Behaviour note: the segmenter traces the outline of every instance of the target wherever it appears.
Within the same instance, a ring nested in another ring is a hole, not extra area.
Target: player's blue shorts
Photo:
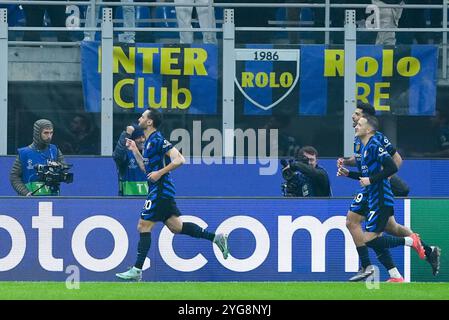
[[[161,198],[157,192],[150,192],[150,194],[148,195],[143,208],[140,214],[141,215],[141,219],[149,221],[157,222],[159,221],[164,222],[172,216],[180,216],[181,214],[173,198]]]
[[[394,211],[393,207],[389,206],[383,206],[375,210],[370,210],[368,215],[366,216],[365,231],[370,232],[380,233],[384,231],[388,221],[390,217],[394,215]]]
[[[366,217],[369,211],[368,204],[368,194],[364,188],[359,191],[359,192],[354,198],[350,206],[349,210],[353,212]]]

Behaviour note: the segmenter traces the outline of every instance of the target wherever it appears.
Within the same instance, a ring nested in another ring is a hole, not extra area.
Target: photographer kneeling
[[[14,189],[19,195],[26,196],[38,195],[41,196],[54,196],[59,195],[59,182],[71,183],[73,179],[73,175],[66,172],[70,166],[64,163],[64,158],[60,150],[54,145],[50,143],[53,135],[53,125],[51,121],[44,119],[40,119],[35,122],[33,126],[33,143],[29,146],[18,149],[18,154],[13,165],[10,175],[10,181]]]
[[[282,173],[283,177],[286,181],[282,185],[283,195],[286,197],[327,197],[331,196],[331,191],[329,177],[325,169],[317,165],[317,161],[318,151],[313,147],[309,146],[305,146],[298,151],[297,159],[288,161],[282,160],[281,162],[284,167]]]

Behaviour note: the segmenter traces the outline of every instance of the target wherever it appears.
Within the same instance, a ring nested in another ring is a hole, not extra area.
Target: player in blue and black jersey
[[[390,154],[398,169],[402,166],[402,157],[386,136],[381,131],[376,131],[375,138],[383,145],[385,150]],[[362,146],[360,139],[357,137],[354,138],[354,156],[347,158],[339,158],[337,161],[337,166],[340,165],[355,167],[360,171],[360,163],[361,155],[360,151]],[[375,109],[372,105],[365,103],[359,103],[352,115],[353,127],[355,128],[359,119],[365,115],[371,116],[375,116]],[[390,176],[390,181],[393,193],[395,197],[403,196],[407,196],[409,192],[409,188],[406,183],[396,175]]]
[[[425,250],[418,235],[409,230],[410,235],[403,237],[387,236],[383,235],[383,231],[396,230],[400,225],[395,221],[393,208],[394,204],[394,198],[390,182],[388,178],[398,170],[392,158],[381,143],[374,137],[378,127],[378,122],[376,118],[372,116],[365,116],[359,120],[355,129],[356,136],[360,138],[362,149],[361,147],[360,172],[350,172],[342,166],[339,167],[338,175],[345,176],[355,179],[360,180],[360,185],[365,189],[367,212],[364,236],[364,243],[375,251],[379,260],[386,268],[390,275],[390,282],[403,282],[404,280],[395,266],[392,260],[389,248],[400,246],[409,246],[416,250],[422,260],[426,257]]]
[[[373,271],[368,253],[368,249],[365,244],[361,224],[365,219],[368,212],[368,208],[366,188],[361,187],[354,199],[347,214],[347,227],[350,232],[356,246],[361,262],[361,268],[358,273],[349,279],[349,281],[359,281],[364,279],[371,275]],[[337,161],[337,167],[345,166],[350,166],[357,167],[358,171],[361,172],[361,163],[363,144],[357,135],[354,139],[354,156],[344,159],[340,157]],[[384,150],[389,154],[398,168],[402,165],[402,158],[386,136],[380,131],[374,132],[374,138],[382,145]],[[426,259],[431,265],[435,276],[439,271],[440,249],[437,247],[430,247],[423,243],[426,255]],[[375,116],[375,109],[371,104],[359,103],[352,116],[353,126],[355,128],[360,118],[364,116]],[[409,189],[405,182],[400,179],[395,173],[389,179],[394,196],[407,196]],[[413,233],[407,228],[398,224],[396,225],[388,226],[386,231],[393,235],[401,237],[409,236]]]
[[[175,189],[170,172],[182,165],[186,161],[181,153],[167,140],[162,135],[158,130],[162,122],[162,116],[161,112],[155,109],[147,109],[138,120],[139,127],[143,129],[146,139],[142,155],[139,151],[133,139],[127,139],[126,144],[128,149],[132,151],[142,171],[146,173],[149,185],[149,190],[147,199],[141,212],[138,224],[138,230],[140,235],[136,263],[132,268],[125,272],[116,274],[117,277],[127,280],[141,280],[142,274],[142,268],[151,244],[151,230],[157,222],[162,222],[174,233],[186,234],[192,237],[206,239],[216,244],[223,254],[224,259],[227,259],[229,253],[227,242],[227,236],[223,234],[215,234],[201,228],[196,224],[188,222],[183,222],[180,218],[181,214],[174,199],[175,193]]]

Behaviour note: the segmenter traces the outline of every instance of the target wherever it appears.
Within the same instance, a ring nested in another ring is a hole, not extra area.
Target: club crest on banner
[[[299,79],[300,65],[300,49],[271,49],[255,48],[253,49],[236,49],[236,72],[235,83],[244,97],[257,107],[264,110],[268,110],[274,107],[284,100],[292,91],[296,86]],[[275,90],[278,94],[273,94]]]

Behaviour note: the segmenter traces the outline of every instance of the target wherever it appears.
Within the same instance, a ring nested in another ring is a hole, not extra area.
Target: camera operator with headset
[[[291,160],[287,162],[284,158],[281,163],[284,168],[282,172],[283,177],[286,181],[282,185],[282,189],[284,197],[330,197],[331,195],[330,180],[326,170],[317,164],[318,151],[313,147],[309,146],[305,146],[298,151],[298,155],[296,160]]]
[[[35,122],[33,126],[33,143],[29,146],[18,149],[18,153],[10,173],[10,181],[15,191],[22,196],[30,196],[35,195],[44,196],[50,196],[59,195],[59,183],[55,182],[50,176],[59,174],[55,171],[61,171],[67,166],[64,162],[64,157],[60,150],[54,145],[50,143],[53,135],[53,126],[52,122],[46,119],[40,119]],[[70,174],[62,172],[63,178]]]

